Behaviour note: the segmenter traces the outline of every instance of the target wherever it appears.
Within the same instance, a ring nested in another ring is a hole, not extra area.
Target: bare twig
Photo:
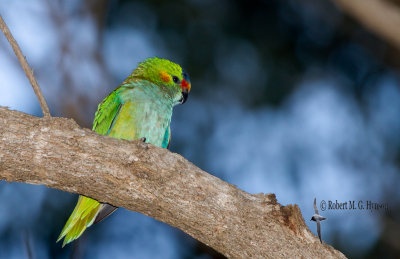
[[[27,253],[27,258],[30,259],[34,259],[33,253],[31,245],[30,235],[30,231],[28,230],[27,230],[24,232],[23,241],[24,242]]]
[[[179,155],[158,147],[138,141],[120,140],[97,134],[87,129],[81,129],[72,119],[58,118],[45,120],[16,111],[11,111],[0,107],[0,125],[8,125],[0,128],[0,179],[44,185],[66,191],[82,194],[112,205],[139,212],[178,228],[228,257],[235,258],[346,258],[340,252],[325,244],[321,244],[318,238],[312,234],[305,224],[299,208],[295,205],[281,206],[273,194],[249,194],[224,181],[201,170]]]
[[[42,111],[44,117],[51,117],[49,109],[44,97],[38,84],[35,77],[34,77],[32,69],[29,66],[26,59],[21,50],[18,44],[12,35],[1,15],[0,16],[0,28],[9,42],[13,49],[25,73],[29,80],[38,99],[41,107]]]
[[[399,31],[400,27],[400,8],[390,2],[381,0],[333,0],[341,9],[351,15],[371,31],[388,42],[399,50],[400,50],[400,35]]]

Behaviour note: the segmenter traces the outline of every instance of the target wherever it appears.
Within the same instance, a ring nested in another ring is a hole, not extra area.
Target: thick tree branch
[[[346,258],[340,252],[325,244],[320,244],[319,239],[310,232],[307,228],[297,205],[280,206],[273,194],[249,194],[201,170],[179,155],[154,146],[136,141],[118,140],[97,134],[87,129],[81,129],[72,119],[58,118],[39,118],[0,107],[0,179],[10,182],[14,181],[45,185],[49,187],[85,195],[110,204],[139,212],[178,228],[200,241],[212,247],[228,257],[237,258]]]
[[[0,16],[0,28],[9,42],[13,49],[15,54],[17,57],[25,73],[28,78],[37,97],[41,107],[42,111],[44,117],[51,117],[49,109],[44,97],[38,84],[35,77],[34,78],[33,72],[29,65],[18,44],[12,35],[1,15]]]

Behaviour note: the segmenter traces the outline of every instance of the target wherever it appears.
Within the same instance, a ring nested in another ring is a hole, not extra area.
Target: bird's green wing
[[[65,225],[57,241],[58,242],[64,237],[63,246],[80,237],[86,228],[93,224],[96,218],[103,210],[103,208],[114,207],[106,204],[101,204],[96,200],[80,195],[77,204]],[[99,104],[97,112],[96,112],[92,130],[103,135],[108,135],[114,124],[123,105],[118,95],[120,88],[117,88],[106,98]],[[106,216],[102,215],[102,219],[113,212],[115,209],[111,210],[113,211],[108,212]]]
[[[170,145],[171,136],[171,132],[170,127],[169,125],[166,129],[166,132],[165,132],[162,144],[162,148],[166,148],[168,149]]]
[[[121,89],[122,88],[117,88],[106,98],[100,103],[96,112],[92,130],[100,134],[105,135],[109,134],[114,124],[123,105],[118,95]]]

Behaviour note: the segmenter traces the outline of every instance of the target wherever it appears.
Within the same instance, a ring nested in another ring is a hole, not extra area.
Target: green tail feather
[[[67,244],[80,237],[86,228],[92,225],[97,215],[103,206],[97,201],[87,197],[79,196],[78,202],[74,210],[65,225],[60,235],[57,240],[58,243],[64,237],[63,247]]]

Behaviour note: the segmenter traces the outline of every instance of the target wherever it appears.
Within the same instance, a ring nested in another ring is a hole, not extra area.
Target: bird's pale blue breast
[[[172,113],[172,101],[167,98],[155,85],[137,85],[134,87],[128,87],[119,93],[119,97],[122,105],[110,131],[109,136],[117,138],[131,140],[145,137],[147,142],[162,147],[166,147],[168,144],[165,139],[167,133],[169,138],[169,129]]]

